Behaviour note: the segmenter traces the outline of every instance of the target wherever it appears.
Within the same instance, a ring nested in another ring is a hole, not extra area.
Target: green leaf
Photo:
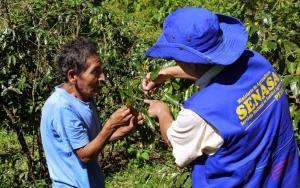
[[[127,148],[127,152],[130,154],[132,154],[136,153],[136,149],[135,145],[130,145],[128,149]]]
[[[164,94],[165,93],[172,95],[173,91],[173,87],[172,86],[168,86],[170,87],[166,87],[164,90]]]
[[[150,76],[150,80],[154,80],[157,79],[157,78],[159,74],[160,69],[158,66],[157,68],[152,71],[151,70]]]
[[[294,43],[290,41],[286,41],[286,40],[282,42],[286,51],[289,53],[291,53],[299,49],[297,45],[297,44]]]
[[[163,97],[163,101],[164,100],[174,105],[180,105],[179,101],[178,100],[175,96],[165,93]]]
[[[23,75],[18,79],[17,88],[22,91],[25,87],[26,79],[27,78]]]
[[[180,89],[181,86],[176,82],[172,81],[174,82],[171,83],[174,89],[176,90]]]
[[[144,114],[145,121],[147,125],[151,130],[155,130],[155,123],[153,119],[148,116],[149,115]]]
[[[173,181],[173,186],[171,187],[182,187],[186,184],[188,184],[187,180],[190,178],[190,172],[186,171],[183,172],[177,175],[174,182]]]
[[[273,41],[269,40],[265,40],[262,45],[262,51],[269,52],[276,49],[277,47],[277,43]]]
[[[21,95],[23,93],[17,88],[10,87],[3,89],[3,91],[1,92],[1,96],[5,96],[9,91],[11,91],[17,94]]]
[[[297,68],[297,64],[295,63],[289,62],[285,63],[287,64],[288,71],[290,74],[294,74],[295,73]]]
[[[149,152],[145,151],[143,151],[140,156],[142,158],[145,160],[149,160]]]
[[[252,36],[256,31],[257,33],[257,28],[254,24],[250,24],[247,28],[249,36]]]

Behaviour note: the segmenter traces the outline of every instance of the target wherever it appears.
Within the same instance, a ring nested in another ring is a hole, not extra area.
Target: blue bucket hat
[[[190,7],[178,9],[169,15],[164,22],[163,27],[163,32],[154,45],[146,51],[146,56],[153,58],[171,59],[187,63],[206,64],[211,64],[228,65],[234,63],[241,55],[246,48],[246,44],[248,39],[248,34],[243,24],[236,18],[219,14],[215,14],[204,8],[197,8]]]

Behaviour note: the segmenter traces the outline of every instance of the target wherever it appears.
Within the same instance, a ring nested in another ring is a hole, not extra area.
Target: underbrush
[[[23,188],[47,187],[51,187],[48,185],[49,179],[34,179],[34,180],[29,177],[27,162],[26,156],[22,152],[17,139],[17,135],[15,133],[6,131],[0,129],[0,183],[0,188],[18,188],[25,187]],[[27,136],[26,139],[30,144],[32,140],[30,136]],[[38,173],[38,171],[35,172]]]
[[[144,163],[141,163],[135,159],[129,161],[125,168],[117,172],[111,173],[109,172],[105,174],[106,180],[105,178],[107,188],[123,187],[146,188],[155,188],[157,187],[162,188],[179,187],[183,188],[187,187],[191,187],[190,170],[189,168],[185,168],[181,169],[175,165],[171,152],[167,151],[153,151],[150,157],[149,161],[145,161]]]
[[[101,165],[105,175],[106,187],[111,188],[119,187],[150,188],[158,187],[162,188],[167,187],[191,187],[190,172],[189,168],[180,169],[175,165],[174,160],[170,151],[153,149],[153,151],[144,150],[132,152],[128,152],[126,149],[116,148],[113,149],[108,145],[105,150],[99,157],[99,162]],[[32,180],[28,175],[28,169],[25,156],[19,147],[16,134],[0,129],[0,176],[1,188],[18,188],[22,187],[31,188],[47,188],[51,186],[49,179],[38,179]],[[30,143],[31,137],[27,136],[26,139]]]

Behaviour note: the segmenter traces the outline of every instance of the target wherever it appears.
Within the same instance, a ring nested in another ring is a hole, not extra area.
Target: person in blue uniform
[[[103,174],[98,164],[97,159],[98,154],[104,147],[107,142],[116,140],[122,138],[134,130],[134,122],[142,123],[144,118],[140,115],[136,116],[130,108],[122,107],[114,112],[103,125],[100,122],[93,97],[99,94],[102,82],[106,79],[102,71],[101,64],[96,45],[85,38],[82,37],[66,43],[63,47],[59,56],[59,68],[63,83],[55,87],[55,91],[51,95],[46,101],[42,109],[42,114],[40,126],[42,142],[45,153],[48,168],[53,188],[64,188],[68,187],[85,188],[101,188],[105,187]]]
[[[150,116],[158,119],[163,140],[171,146],[176,164],[181,167],[192,164],[192,187],[273,187],[300,187],[300,179],[298,149],[289,112],[289,107],[283,84],[279,76],[269,62],[257,52],[246,48],[248,37],[247,31],[241,22],[233,17],[215,13],[203,8],[188,7],[179,9],[170,14],[164,21],[162,33],[156,42],[146,53],[147,57],[175,60],[176,66],[164,68],[159,73],[157,79],[151,80],[148,74],[143,83],[143,89],[146,94],[152,91],[166,80],[175,77],[194,81],[201,89],[184,102],[182,109],[174,121],[170,113],[168,105],[158,100],[144,100],[149,106],[148,112]]]

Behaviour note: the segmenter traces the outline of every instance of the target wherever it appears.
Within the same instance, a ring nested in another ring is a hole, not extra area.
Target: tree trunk
[[[18,141],[21,147],[22,152],[26,155],[28,168],[29,172],[29,176],[32,180],[36,179],[34,177],[34,173],[33,162],[34,162],[32,158],[25,139],[24,135],[21,130],[19,126],[20,125],[18,121],[16,119],[8,109],[5,105],[2,105],[2,106],[10,120],[11,120],[12,126],[11,126],[13,129],[17,134]]]

